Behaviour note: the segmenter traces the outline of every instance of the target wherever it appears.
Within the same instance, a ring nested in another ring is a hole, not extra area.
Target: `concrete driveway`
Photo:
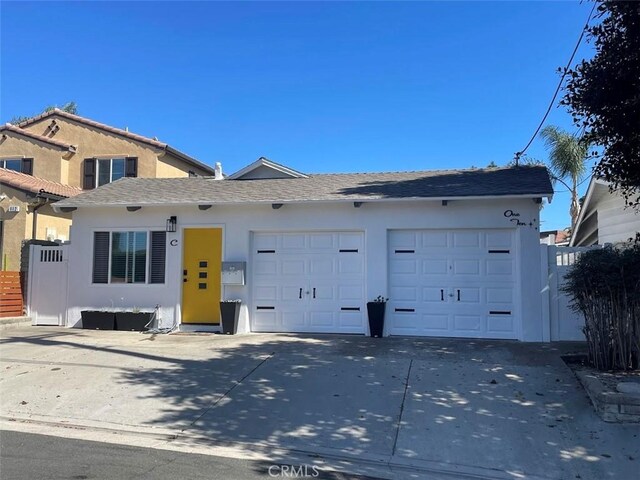
[[[546,345],[511,342],[396,338],[374,339],[359,336],[247,335],[184,335],[158,336],[121,332],[104,332],[38,327],[5,331],[0,340],[0,403],[4,429],[26,424],[137,432],[143,434],[164,433],[183,441],[190,439],[222,445],[244,445],[248,451],[263,445],[388,465],[459,477],[474,475],[483,478],[535,478],[580,479],[633,478],[640,467],[640,426],[603,423],[595,414],[583,390],[559,356],[578,347],[574,345]]]

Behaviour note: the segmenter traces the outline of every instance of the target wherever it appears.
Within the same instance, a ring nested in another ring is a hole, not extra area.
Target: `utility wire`
[[[559,92],[563,84],[566,75],[573,61],[579,47],[588,28],[593,14],[597,5],[597,0],[593,6],[584,27],[583,28],[569,60],[563,72],[559,82],[547,109],[541,121],[530,139],[524,148],[520,151],[515,153],[514,158],[517,167],[521,158],[533,142],[544,124],[551,110],[554,105]]]

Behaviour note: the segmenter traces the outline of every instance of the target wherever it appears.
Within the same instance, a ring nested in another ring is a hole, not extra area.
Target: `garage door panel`
[[[281,311],[280,314],[282,319],[282,323],[276,331],[297,331],[305,328],[306,322],[305,316],[306,316],[304,312],[294,311]]]
[[[391,312],[389,330],[392,335],[428,335],[488,338],[517,338],[517,327],[514,309],[516,278],[515,238],[514,230],[477,230],[473,231],[415,230],[389,233],[389,285],[390,305],[394,307],[413,308],[415,312]],[[419,239],[413,252],[407,251],[414,246],[413,238]],[[408,250],[402,254],[396,253],[399,246]],[[491,311],[505,313],[509,315],[490,315]],[[413,267],[417,262],[418,270]]]
[[[352,252],[357,253],[362,250],[363,246],[363,236],[359,233],[338,233],[338,244],[339,250],[358,250],[358,252]]]
[[[254,276],[272,276],[278,274],[278,263],[275,259],[273,260],[268,260],[260,259],[254,263]]]
[[[455,297],[455,301],[459,302],[463,304],[470,304],[479,305],[483,303],[482,300],[481,288],[477,287],[465,287],[456,290]],[[460,292],[458,297],[457,290]]]
[[[398,249],[415,249],[416,245],[416,238],[417,234],[415,232],[405,231],[394,232],[394,234],[389,240],[389,246],[391,250]]]
[[[362,327],[363,321],[363,315],[362,311],[341,311],[339,314],[339,322],[341,330],[351,330],[354,334],[360,331]]]
[[[341,274],[345,274],[362,275],[364,272],[364,260],[361,255],[354,255],[348,256],[342,253],[338,258],[338,272]]]
[[[420,246],[425,249],[436,248],[447,248],[449,244],[448,236],[448,232],[439,232],[435,231],[433,232],[422,232],[420,235]]]
[[[513,236],[511,232],[505,231],[499,231],[495,232],[490,232],[486,233],[486,245],[487,249],[511,249],[513,246]]]
[[[337,333],[365,333],[364,302],[364,269],[363,234],[354,232],[296,232],[265,234],[257,233],[253,235],[254,247],[253,262],[251,327],[254,331]],[[266,311],[259,307],[271,309]]]
[[[338,293],[338,298],[341,302],[353,300],[359,301],[363,301],[364,297],[364,290],[362,285],[338,285],[337,289]]]
[[[453,232],[453,245],[451,245],[455,248],[480,248],[481,244],[481,232]]]
[[[462,332],[482,332],[482,316],[478,315],[453,315],[453,326],[454,330]]]
[[[433,303],[437,305],[441,304],[447,300],[447,292],[445,288],[431,287],[424,287],[421,289],[422,295],[420,300],[425,303]]]
[[[391,265],[390,274],[416,274],[418,271],[417,265],[417,261],[412,259],[404,259],[400,260],[395,260]]]
[[[479,276],[481,273],[481,260],[477,259],[454,259],[453,262],[453,271],[454,275],[466,275]]]
[[[306,246],[306,236],[302,234],[285,234],[281,236],[281,244],[280,246],[281,250],[295,251],[298,250],[305,250]],[[279,253],[284,253],[283,251]]]
[[[287,259],[281,261],[281,274],[287,276],[301,276],[306,274],[306,264],[304,260]]]
[[[309,275],[333,275],[336,270],[335,261],[333,257],[327,256],[323,256],[318,258],[311,258],[308,260],[309,264]]]
[[[331,251],[335,249],[335,235],[330,233],[318,233],[314,234],[309,234],[309,247],[311,251],[320,250],[324,250]]]
[[[254,326],[261,330],[270,331],[278,331],[280,330],[278,325],[277,318],[275,311],[262,311],[258,310],[258,311],[254,313],[252,320]]]
[[[514,301],[513,288],[503,288],[489,287],[485,289],[486,293],[486,299],[487,303],[506,304],[510,304]]]
[[[278,288],[274,286],[257,286],[254,291],[254,299],[258,301],[276,301],[278,298]]]
[[[486,259],[486,272],[488,276],[499,277],[509,277],[515,274],[515,262],[511,259]]]
[[[487,331],[490,332],[503,334],[513,331],[514,325],[514,320],[513,316],[509,315],[489,315],[487,318]]]
[[[448,275],[448,261],[445,259],[432,258],[428,258],[421,261],[422,265],[421,270],[423,274],[428,275]]]
[[[281,300],[285,302],[296,302],[300,299],[301,295],[304,295],[304,292],[301,292],[300,282],[297,282],[291,285],[282,285],[280,288],[281,294],[280,298],[275,300]]]
[[[262,234],[259,236],[254,237],[254,246],[256,250],[266,250],[264,249],[274,250],[278,247],[278,240],[279,236],[274,234]]]
[[[398,301],[410,301],[414,302],[418,300],[418,287],[414,286],[397,286],[390,288],[390,293],[391,297]]]

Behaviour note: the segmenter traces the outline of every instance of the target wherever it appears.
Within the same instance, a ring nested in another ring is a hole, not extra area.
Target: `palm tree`
[[[571,193],[571,203],[569,212],[571,217],[572,232],[574,230],[580,211],[578,188],[581,179],[587,172],[586,161],[588,157],[589,144],[584,138],[569,133],[556,126],[550,125],[541,130],[540,136],[544,139],[546,148],[549,152],[550,167],[553,180],[562,183]]]

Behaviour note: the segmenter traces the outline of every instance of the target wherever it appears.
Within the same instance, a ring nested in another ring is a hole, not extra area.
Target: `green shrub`
[[[562,290],[569,295],[573,309],[583,314],[585,319],[584,333],[587,340],[589,363],[600,370],[626,370],[637,369],[640,364],[640,242],[630,246],[612,247],[588,251],[580,255],[565,277],[566,282]]]

